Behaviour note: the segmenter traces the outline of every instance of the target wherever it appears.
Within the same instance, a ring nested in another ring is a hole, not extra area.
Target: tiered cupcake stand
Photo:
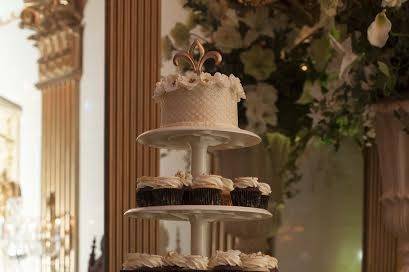
[[[216,129],[202,128],[180,127],[173,127],[171,128],[161,128],[148,131],[140,135],[137,139],[139,143],[158,148],[179,149],[190,149],[191,153],[191,172],[193,177],[208,173],[207,166],[207,150],[214,150],[232,149],[252,146],[260,143],[261,139],[253,133],[239,129]],[[191,254],[207,256],[209,237],[206,230],[206,224],[217,221],[251,221],[265,219],[273,216],[267,210],[247,207],[207,205],[178,205],[176,206],[156,206],[136,208],[128,210],[125,215],[130,217],[137,218],[153,219],[177,221],[189,221],[191,226]]]

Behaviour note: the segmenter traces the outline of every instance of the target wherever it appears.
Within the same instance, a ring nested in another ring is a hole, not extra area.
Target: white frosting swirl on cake
[[[202,72],[199,76],[195,73],[189,72],[185,75],[181,75],[175,74],[169,75],[161,79],[156,85],[153,97],[155,100],[159,98],[169,92],[176,91],[174,90],[182,89],[190,91],[197,87],[207,87],[213,85],[217,86],[218,88],[222,88],[229,89],[234,95],[236,102],[246,98],[245,93],[239,78],[238,78],[233,75],[227,76],[220,73],[216,73],[213,75]]]
[[[221,189],[225,192],[229,192],[233,191],[234,187],[234,185],[231,179],[221,177],[221,180],[223,184],[223,189]]]
[[[239,177],[235,179],[234,186],[236,188],[243,188],[254,187],[258,187],[258,178],[256,177]]]
[[[267,196],[271,194],[271,188],[269,184],[265,183],[258,183],[258,188],[262,194],[263,195]]]
[[[183,185],[187,187],[190,187],[192,184],[193,177],[192,176],[189,172],[179,171],[174,175],[177,177],[179,177]]]
[[[199,255],[187,255],[189,256],[185,256],[185,263],[186,267],[190,269],[201,270],[207,270],[208,266],[208,257]]]
[[[269,271],[269,258],[264,255],[260,252],[256,253],[248,254],[241,254],[241,258],[242,264],[243,269],[247,271]]]
[[[217,266],[241,266],[242,264],[240,257],[240,251],[236,250],[229,250],[225,252],[223,251],[216,251],[216,254],[212,256],[209,262],[209,268],[213,268]]]
[[[143,176],[138,178],[137,179],[137,189],[145,188],[146,187],[150,187],[154,188],[156,183],[155,177]]]
[[[123,265],[124,270],[131,270],[136,268],[145,267],[154,268],[163,266],[164,262],[163,261],[163,257],[158,255],[154,255],[139,253],[129,253],[127,256],[125,263]]]
[[[155,178],[154,187],[152,188],[156,189],[173,188],[178,188],[176,189],[182,188],[183,184],[180,178],[179,177],[169,176],[166,176],[162,177],[157,177]]]
[[[271,256],[267,255],[264,256],[268,259],[267,267],[270,269],[278,268],[278,260],[275,258]]]
[[[170,266],[175,266],[183,268],[187,268],[186,264],[186,260],[184,256],[176,252],[172,251],[171,251],[167,253],[168,254],[164,257],[164,261],[165,265]]]
[[[198,176],[194,179],[191,187],[194,189],[197,188],[206,188],[221,189],[223,188],[223,184],[220,176],[216,175],[202,175]]]

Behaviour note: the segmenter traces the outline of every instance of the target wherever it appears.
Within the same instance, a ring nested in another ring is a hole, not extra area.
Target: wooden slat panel
[[[106,216],[108,259],[108,271],[119,271],[124,258],[128,252],[157,252],[158,236],[158,225],[157,221],[141,220],[132,221],[123,217],[123,212],[136,205],[135,200],[135,180],[140,175],[158,175],[158,151],[144,146],[138,145],[135,140],[138,134],[158,126],[158,107],[151,98],[154,85],[159,78],[160,46],[160,0],[125,0],[121,1],[107,0],[106,5],[107,13],[106,30],[107,90],[106,94],[107,118],[107,145]]]
[[[397,271],[397,254],[396,250],[397,246],[397,241],[385,228],[382,216],[382,209],[380,200],[382,193],[382,186],[379,165],[379,160],[376,148],[371,148],[365,152],[365,190],[364,205],[365,209],[364,216],[364,249],[363,272],[389,272]]]

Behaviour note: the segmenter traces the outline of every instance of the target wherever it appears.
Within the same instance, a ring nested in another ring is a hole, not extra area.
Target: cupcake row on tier
[[[243,206],[267,209],[271,192],[269,184],[258,182],[258,178],[254,177],[237,177],[234,181],[217,175],[201,175],[193,179],[189,173],[178,172],[175,176],[163,177],[140,177],[137,181],[137,193],[136,198],[138,207],[176,205],[212,205]]]
[[[199,255],[182,255],[172,251],[165,256],[136,253],[128,254],[127,259],[123,265],[123,271],[132,272],[141,272],[150,271],[154,272],[158,271],[183,271],[187,272],[202,271],[228,271],[232,272],[241,271],[249,271],[278,272],[278,263],[277,259],[271,256],[260,253],[244,254],[237,250],[230,250],[228,251],[217,251],[210,259],[207,257]]]

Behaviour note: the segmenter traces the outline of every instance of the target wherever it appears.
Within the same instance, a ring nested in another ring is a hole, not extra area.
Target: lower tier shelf
[[[203,222],[228,221],[247,221],[267,219],[273,215],[270,212],[264,209],[254,208],[249,207],[231,206],[205,205],[177,205],[173,206],[154,206],[131,209],[125,212],[126,216],[134,218],[151,219],[156,219],[176,221],[186,221],[199,220]]]

